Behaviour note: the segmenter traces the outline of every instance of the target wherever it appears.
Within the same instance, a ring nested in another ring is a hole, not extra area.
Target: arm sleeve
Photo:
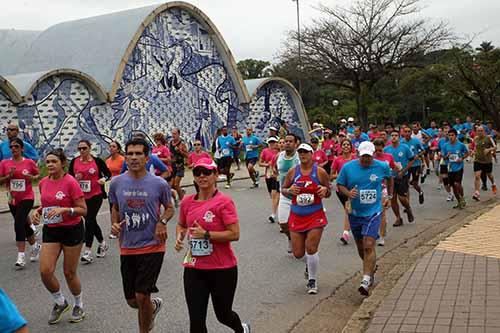
[[[74,173],[74,164],[75,158],[71,160],[68,168],[68,173],[72,176],[76,175]]]
[[[221,207],[220,213],[221,215],[221,220],[223,221],[224,225],[228,225],[238,223],[238,217],[235,204],[234,203],[232,199],[228,198],[227,198],[224,203]]]
[[[25,157],[33,160],[36,161],[39,159],[39,155],[36,149],[29,143],[25,141],[24,142],[24,155]]]
[[[166,166],[157,156],[151,155],[150,157],[153,165],[156,169],[163,173],[163,172],[167,171],[167,167]]]

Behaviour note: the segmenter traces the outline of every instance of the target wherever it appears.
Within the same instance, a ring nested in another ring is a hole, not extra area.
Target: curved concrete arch
[[[251,97],[251,100],[254,100],[257,96],[258,92],[267,85],[271,83],[277,83],[285,87],[290,91],[293,102],[297,107],[297,115],[301,124],[304,128],[304,135],[306,140],[309,140],[309,132],[311,129],[310,125],[303,101],[299,93],[292,83],[285,79],[280,77],[269,77],[267,78],[258,79],[252,80],[246,80],[245,83]]]
[[[212,36],[218,50],[222,58],[228,69],[229,74],[234,83],[241,103],[250,103],[250,97],[239,72],[233,56],[223,37],[209,17],[198,8],[191,4],[181,1],[175,1],[163,4],[152,11],[143,21],[131,40],[124,54],[121,59],[110,90],[108,94],[110,101],[113,101],[122,79],[124,70],[130,56],[137,44],[144,31],[153,21],[157,16],[169,9],[178,8],[185,10],[200,22],[204,24]]]
[[[1,76],[0,77],[0,90],[4,91],[6,94],[14,104],[18,104],[22,101],[22,97],[21,95],[15,87],[8,79]]]
[[[100,101],[104,103],[108,101],[106,92],[104,88],[93,78],[89,75],[80,71],[66,68],[67,69],[58,69],[47,72],[39,77],[36,81],[32,83],[30,87],[24,95],[24,98],[31,95],[36,88],[40,83],[53,76],[68,75],[80,80],[84,83],[91,89],[95,92]]]

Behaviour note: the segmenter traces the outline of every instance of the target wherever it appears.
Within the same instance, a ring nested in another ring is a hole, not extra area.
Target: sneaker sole
[[[84,320],[86,316],[86,313],[84,313],[81,318],[76,318],[78,319],[72,318],[68,321],[71,323],[78,323]]]
[[[358,289],[359,293],[364,296],[369,296],[369,291],[368,291],[364,288],[360,286]]]
[[[340,240],[343,245],[348,245],[348,243],[345,239],[341,237]]]
[[[319,292],[316,290],[309,290],[306,292],[310,295],[315,295]]]
[[[64,314],[70,310],[70,306],[71,305],[67,304],[67,307],[62,311],[57,319],[53,321],[49,321],[48,323],[49,325],[53,325],[59,323],[62,319],[63,314]]]
[[[17,263],[15,266],[15,270],[23,270],[25,267],[25,265],[21,266],[22,265],[17,265]]]

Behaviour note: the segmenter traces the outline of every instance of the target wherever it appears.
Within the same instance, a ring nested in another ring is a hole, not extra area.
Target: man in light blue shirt
[[[1,288],[0,290],[0,332],[12,332],[21,333],[28,332],[27,321],[23,318],[14,304],[5,293]]]
[[[259,172],[255,170],[255,166],[258,161],[259,155],[259,149],[262,145],[261,141],[258,137],[253,134],[253,129],[249,127],[246,130],[246,135],[242,139],[242,145],[245,152],[245,160],[247,168],[249,175],[253,182],[253,187],[258,187],[259,183]]]
[[[412,153],[415,157],[414,162],[412,166],[409,170],[410,180],[410,184],[412,185],[419,195],[419,203],[422,204],[424,203],[424,194],[419,184],[422,168],[421,156],[422,156],[424,152],[424,148],[420,140],[411,136],[412,130],[408,127],[404,127],[403,132],[405,136],[401,139],[401,143],[406,144],[410,149]]]
[[[337,180],[337,184],[340,192],[350,199],[352,210],[349,214],[349,221],[353,235],[355,239],[358,251],[363,262],[363,279],[358,290],[363,295],[368,296],[370,287],[372,286],[376,260],[375,247],[375,241],[379,237],[378,232],[380,227],[382,211],[382,182],[387,181],[388,198],[392,200],[393,186],[393,181],[390,168],[388,164],[382,161],[374,160],[373,155],[375,151],[375,147],[372,142],[366,141],[359,145],[358,150],[360,158],[346,163],[341,170]],[[386,205],[391,201],[387,200]]]
[[[7,138],[9,139],[3,141],[0,145],[0,160],[8,159],[12,157],[10,146],[10,140],[18,137],[19,132],[19,128],[17,124],[11,123],[7,126],[6,132],[7,130]],[[36,149],[27,141],[23,140],[24,148],[23,157],[31,159],[35,161],[39,160],[39,155]]]
[[[469,155],[469,152],[467,148],[464,144],[457,140],[458,132],[453,128],[448,131],[449,142],[445,144],[441,152],[444,159],[448,161],[449,168],[448,179],[458,203],[452,208],[464,209],[466,204],[464,197],[463,189],[462,185],[464,161]]]
[[[226,176],[226,183],[225,188],[229,189],[231,186],[231,179],[233,174],[230,171],[233,159],[233,149],[238,148],[236,141],[232,135],[228,135],[227,126],[224,126],[221,131],[221,135],[217,139],[216,145],[218,150],[218,153],[220,157],[219,162],[219,166],[221,173]]]
[[[409,178],[408,171],[412,166],[414,162],[415,156],[407,145],[401,143],[400,140],[399,130],[394,129],[391,134],[391,145],[384,148],[384,152],[392,155],[396,165],[396,171],[393,171],[394,181],[394,191],[395,195],[392,199],[391,205],[396,218],[396,220],[393,226],[398,227],[403,225],[403,221],[400,214],[398,200],[406,210],[409,223],[415,222],[409,200]]]

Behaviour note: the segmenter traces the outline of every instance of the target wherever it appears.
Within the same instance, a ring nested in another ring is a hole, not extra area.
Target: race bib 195
[[[26,183],[25,179],[11,179],[10,182],[10,191],[15,192],[22,192],[26,191]]]
[[[310,193],[304,193],[297,195],[296,202],[297,200],[297,205],[302,206],[308,206],[314,203],[314,194]]]
[[[377,191],[375,190],[360,190],[360,203],[363,204],[372,204],[376,202],[377,198]]]
[[[85,193],[87,193],[91,191],[91,181],[89,180],[81,180],[83,181],[79,181],[80,186],[81,190]]]
[[[42,223],[45,224],[57,224],[61,222],[62,222],[62,217],[60,214],[56,215],[51,218],[48,217],[48,213],[53,209],[56,208],[60,208],[56,206],[51,206],[53,207],[44,207],[42,210],[42,217],[41,215]]]
[[[200,239],[191,239],[189,240],[190,244],[190,247],[192,256],[207,256],[212,254],[213,250],[213,246],[210,240]]]

